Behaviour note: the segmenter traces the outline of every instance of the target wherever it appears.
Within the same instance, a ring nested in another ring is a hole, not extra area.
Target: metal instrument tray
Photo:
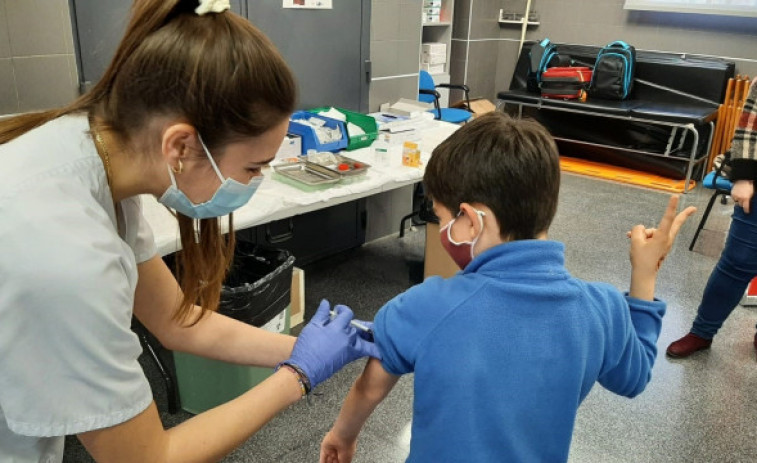
[[[273,167],[274,171],[278,174],[309,186],[315,186],[336,183],[340,181],[341,175],[327,168],[320,165],[303,161],[296,162],[278,165]]]
[[[371,166],[364,162],[360,161],[338,154],[333,154],[336,161],[335,163],[321,164],[316,164],[319,166],[325,168],[334,173],[336,173],[342,176],[356,176],[365,174]],[[338,168],[342,164],[347,166],[347,169],[341,170]]]

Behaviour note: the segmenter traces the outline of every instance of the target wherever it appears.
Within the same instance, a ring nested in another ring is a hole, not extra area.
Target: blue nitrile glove
[[[311,390],[327,379],[344,366],[352,361],[365,356],[381,357],[375,344],[362,339],[358,334],[358,330],[349,325],[354,313],[348,307],[341,305],[335,306],[336,316],[332,321],[330,317],[330,303],[323,299],[317,311],[309,323],[303,329],[296,342],[290,358],[282,363],[292,365],[300,369],[308,378]]]

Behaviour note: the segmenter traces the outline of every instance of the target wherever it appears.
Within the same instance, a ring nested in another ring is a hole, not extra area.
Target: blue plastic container
[[[333,108],[345,115],[347,123],[351,123],[357,125],[366,133],[350,137],[346,149],[349,151],[369,146],[376,140],[378,133],[377,123],[375,117],[354,112],[340,108]],[[321,107],[309,110],[310,112],[317,113],[328,111],[331,107]]]
[[[309,149],[314,149],[318,151],[327,151],[336,152],[347,147],[348,143],[348,136],[345,123],[322,115],[317,115],[307,111],[298,111],[291,115],[290,119],[288,133],[300,135],[302,142],[302,154],[306,154]],[[326,121],[325,126],[329,128],[334,128],[339,127],[342,132],[342,139],[336,142],[328,143],[320,143],[313,128],[309,126],[293,122],[300,119],[308,119],[314,117]]]

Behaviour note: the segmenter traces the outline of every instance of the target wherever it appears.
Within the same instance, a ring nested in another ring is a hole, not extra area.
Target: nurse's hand
[[[328,301],[323,300],[314,316],[298,337],[290,358],[282,363],[293,365],[302,370],[309,380],[311,389],[330,377],[348,363],[365,356],[380,358],[380,354],[374,343],[368,341],[359,336],[358,331],[349,324],[353,317],[353,313],[348,307],[340,305],[335,306],[336,317],[331,321],[330,316],[330,305]]]

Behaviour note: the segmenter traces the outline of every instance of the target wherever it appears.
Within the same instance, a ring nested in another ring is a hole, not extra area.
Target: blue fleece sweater
[[[577,409],[596,381],[617,394],[632,397],[643,391],[649,380],[656,355],[656,346],[666,305],[661,301],[650,302],[627,297],[608,284],[586,282],[572,277],[564,267],[564,244],[540,239],[506,243],[483,252],[461,272],[449,279],[431,278],[389,301],[375,317],[374,334],[386,371],[395,375],[415,372],[412,435],[409,462],[548,462],[567,461]]]

